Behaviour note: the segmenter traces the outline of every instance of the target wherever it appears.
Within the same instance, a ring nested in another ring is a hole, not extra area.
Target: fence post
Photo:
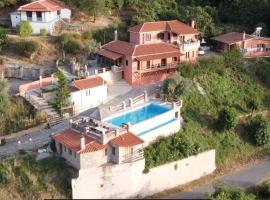
[[[123,102],[123,110],[127,109],[126,108],[126,104],[124,100]]]
[[[41,89],[42,86],[42,76],[40,74],[39,79],[39,83]]]
[[[145,102],[148,101],[147,91],[144,91],[144,100]]]
[[[104,74],[106,72],[106,68],[102,68]]]
[[[131,98],[129,98],[129,103],[131,108],[133,105],[133,99]]]

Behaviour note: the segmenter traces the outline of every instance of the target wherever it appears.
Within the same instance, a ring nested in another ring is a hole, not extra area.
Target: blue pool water
[[[114,118],[106,121],[108,123],[121,127],[122,123],[128,123],[128,122],[132,125],[136,124],[164,113],[170,110],[171,108],[167,106],[163,106],[155,103],[150,103],[143,107],[138,109],[124,114]]]

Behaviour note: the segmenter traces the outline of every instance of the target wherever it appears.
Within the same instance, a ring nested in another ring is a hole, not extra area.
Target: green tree
[[[58,80],[58,88],[56,94],[56,96],[54,100],[55,105],[59,112],[62,114],[62,108],[68,105],[68,99],[70,95],[69,89],[68,86],[68,82],[64,74],[59,70],[58,70],[56,74],[56,76]]]
[[[6,44],[7,36],[6,30],[4,28],[0,27],[0,52],[1,52],[4,45]]]
[[[207,199],[214,200],[250,200],[254,200],[257,198],[252,194],[246,194],[244,190],[240,188],[236,187],[228,187],[221,183],[219,183],[214,186],[215,190],[215,192],[209,195],[208,193],[207,198]]]
[[[18,29],[18,33],[20,36],[21,37],[29,37],[33,32],[33,30],[29,22],[27,21],[21,21],[19,26]]]
[[[223,51],[224,66],[228,68],[241,68],[243,65],[243,57],[242,53],[241,53],[239,48],[233,48],[229,50],[228,50],[224,52]]]
[[[9,88],[8,87],[8,82],[4,79],[0,78],[0,116],[7,113],[10,106],[10,98],[8,92]]]
[[[253,139],[254,139],[254,143],[259,146],[267,145],[270,144],[270,125],[269,121],[268,121],[264,118],[260,116],[258,116],[251,120],[250,127],[250,133]]]
[[[251,110],[251,117],[253,115],[254,111],[258,109],[259,105],[259,103],[257,99],[251,99],[247,101],[247,108]]]
[[[93,22],[95,23],[97,17],[105,13],[106,9],[105,4],[105,0],[80,0],[80,2],[79,2],[81,10],[85,12],[87,14],[91,16],[93,16]]]
[[[217,124],[218,125],[218,129],[222,130],[220,131],[227,130],[228,130],[234,127],[236,122],[236,113],[234,109],[232,108],[225,108],[223,109],[219,112]]]

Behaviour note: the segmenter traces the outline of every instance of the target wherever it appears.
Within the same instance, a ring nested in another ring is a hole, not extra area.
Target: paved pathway
[[[49,143],[51,134],[54,133],[61,131],[65,129],[69,126],[69,124],[68,120],[66,120],[61,123],[52,127],[51,129],[42,129],[36,133],[30,135],[26,135],[22,137],[21,137],[14,141],[6,144],[4,146],[0,146],[0,158],[8,155],[12,155],[16,153],[19,149],[30,150],[34,148],[38,148],[44,146],[44,145]],[[19,143],[17,142],[20,141]]]
[[[226,185],[231,186],[235,186],[240,187],[245,189],[255,185],[256,184],[268,178],[270,178],[270,160],[268,160],[257,164],[256,165],[241,169],[224,176],[217,179],[225,183]],[[201,199],[205,198],[205,194],[208,192],[213,192],[214,190],[212,184],[213,182],[210,183],[196,188],[195,188],[191,191],[187,191],[171,195],[164,198],[165,199]]]

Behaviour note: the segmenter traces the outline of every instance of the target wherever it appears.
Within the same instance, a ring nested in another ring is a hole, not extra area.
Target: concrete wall
[[[77,114],[84,111],[88,109],[96,106],[102,103],[107,97],[107,85],[104,85],[85,90],[75,91],[77,92],[72,92],[70,95],[70,102],[75,104],[74,105],[75,113]],[[86,95],[90,93],[90,95]]]
[[[122,164],[118,165],[106,165],[101,167],[84,170],[80,170],[78,178],[72,180],[72,186],[73,198],[83,199],[84,198],[118,198],[141,197],[145,197],[192,181],[198,179],[203,176],[210,174],[216,169],[215,160],[215,150],[210,150],[187,158],[151,169],[148,174],[143,174],[145,160],[143,159],[133,163]]]
[[[99,74],[98,74],[107,84],[111,84],[122,79],[122,75],[121,72],[117,72],[107,71],[106,72]]]
[[[85,169],[100,167],[102,165],[106,164],[108,159],[107,156],[106,154],[105,156],[105,149],[97,151],[88,153],[80,154],[80,169],[84,170]]]

